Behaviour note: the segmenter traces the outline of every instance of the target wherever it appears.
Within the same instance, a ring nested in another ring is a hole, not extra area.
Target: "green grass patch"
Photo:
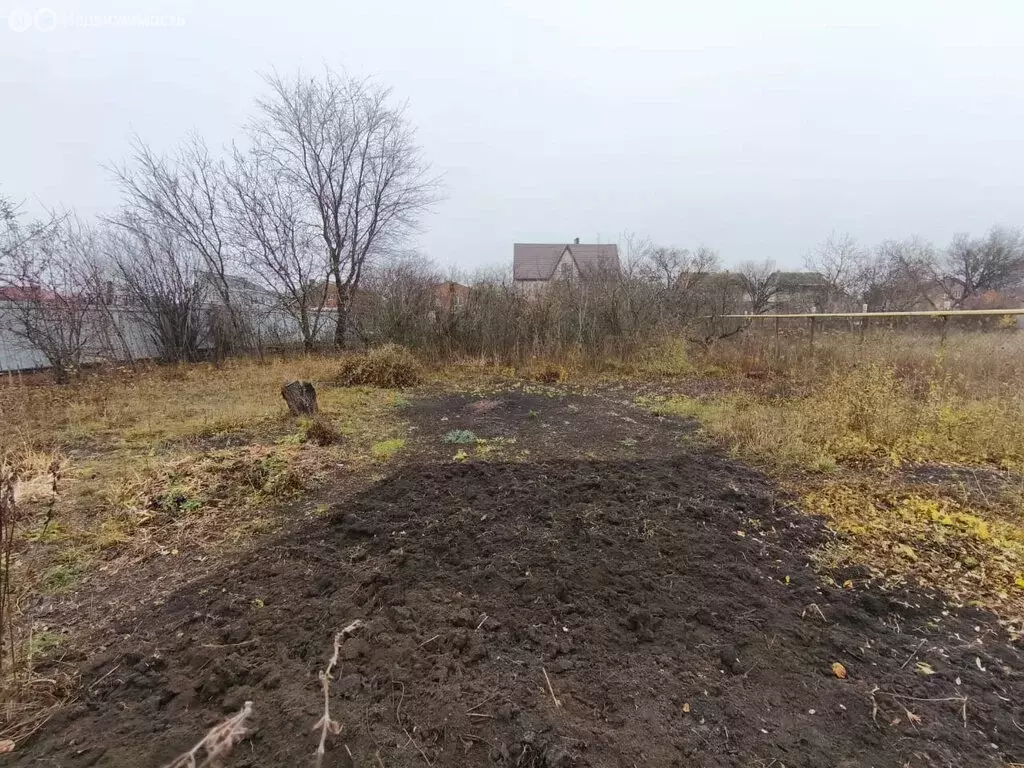
[[[77,584],[79,577],[77,572],[71,567],[67,565],[57,565],[46,572],[42,579],[41,588],[43,592],[50,594],[62,594],[72,591]]]
[[[402,438],[393,438],[375,443],[371,448],[371,454],[373,458],[379,461],[386,461],[391,459],[400,451],[404,448],[406,441]]]

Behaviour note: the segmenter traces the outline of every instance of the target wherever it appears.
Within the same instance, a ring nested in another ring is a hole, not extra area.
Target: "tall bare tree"
[[[439,188],[422,156],[403,106],[393,104],[390,91],[374,83],[343,77],[328,70],[319,78],[310,79],[298,74],[288,77],[275,74],[265,77],[271,94],[258,102],[261,117],[251,125],[252,138],[268,170],[300,191],[305,213],[321,240],[337,297],[337,316],[333,340],[337,346],[344,346],[348,312],[367,262],[396,245],[414,224],[436,197]]]
[[[278,297],[280,308],[296,321],[306,350],[313,349],[326,321],[324,309],[328,297],[329,265],[323,249],[318,247],[315,229],[303,215],[303,199],[300,189],[275,172],[273,159],[258,146],[247,153],[235,148],[228,183],[228,208],[232,223],[232,233],[245,266],[269,290]]]
[[[913,237],[901,240],[889,240],[876,245],[871,255],[862,262],[856,277],[856,298],[867,304],[870,311],[906,311],[922,307],[936,307],[936,256],[932,244],[920,238]]]
[[[985,237],[971,238],[965,234],[956,235],[947,250],[941,264],[940,283],[952,305],[959,308],[988,291],[999,291],[1024,285],[1024,234],[1018,229],[993,227]]]
[[[828,295],[824,297],[827,303],[844,296],[851,296],[857,293],[859,276],[868,257],[868,252],[860,246],[856,239],[848,233],[841,234],[833,233],[804,257],[805,269],[820,274],[826,284]]]

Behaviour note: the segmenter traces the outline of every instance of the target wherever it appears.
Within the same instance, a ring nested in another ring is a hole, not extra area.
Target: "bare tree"
[[[234,151],[232,169],[228,179],[228,209],[231,215],[233,236],[246,266],[280,301],[280,308],[297,322],[305,349],[313,349],[326,320],[324,309],[328,296],[329,266],[323,249],[316,246],[315,230],[303,216],[303,200],[300,190],[274,171],[274,161],[258,145],[249,152]]]
[[[779,280],[772,261],[767,260],[760,262],[748,261],[740,265],[737,270],[737,277],[750,303],[749,307],[752,314],[758,315],[766,313],[770,308],[779,291]]]
[[[66,383],[72,373],[79,368],[87,341],[86,325],[90,312],[96,301],[95,283],[90,277],[88,266],[95,263],[95,239],[90,229],[74,216],[52,217],[48,222],[35,222],[22,229],[16,216],[6,221],[0,265],[0,284],[6,289],[4,307],[0,319],[9,333],[22,340],[26,348],[39,350],[47,360],[56,383]]]
[[[703,246],[694,251],[685,248],[657,246],[650,249],[645,258],[644,271],[647,276],[670,290],[685,292],[693,288],[708,274],[718,267],[718,255],[713,249]]]
[[[203,260],[207,279],[226,313],[235,344],[249,342],[248,322],[241,307],[237,307],[232,294],[230,274],[239,261],[233,250],[225,204],[227,185],[223,164],[214,159],[202,138],[193,133],[171,157],[160,156],[140,140],[136,139],[131,164],[112,169],[122,189],[126,214],[151,230],[163,230],[194,250]]]
[[[819,274],[825,281],[828,295],[824,297],[827,303],[833,301],[837,298],[854,295],[857,290],[857,281],[868,255],[867,251],[860,246],[852,235],[833,233],[806,256],[804,260],[806,269]]]
[[[1020,230],[998,227],[993,227],[985,237],[974,239],[965,234],[956,235],[947,250],[941,264],[940,284],[953,307],[961,308],[987,291],[999,291],[1024,285],[1024,236]]]
[[[111,220],[112,227],[107,238],[106,247],[115,269],[118,287],[123,293],[129,311],[135,313],[161,359],[168,362],[193,362],[201,359],[208,339],[208,330],[204,310],[210,286],[203,276],[205,262],[196,250],[178,238],[174,232],[124,211],[118,218]]]
[[[337,296],[337,318],[334,335],[335,345],[344,346],[348,311],[367,261],[395,246],[436,198],[438,182],[430,177],[403,106],[392,105],[390,90],[372,83],[342,77],[328,70],[319,78],[267,76],[270,96],[259,101],[260,118],[251,127],[252,138],[262,153],[268,170],[300,191],[306,215],[320,238]]]
[[[934,293],[932,289],[936,283],[936,259],[934,249],[927,241],[915,237],[897,241],[889,240],[878,244],[868,258],[864,259],[857,273],[855,295],[873,311],[910,311],[922,305],[935,307]]]

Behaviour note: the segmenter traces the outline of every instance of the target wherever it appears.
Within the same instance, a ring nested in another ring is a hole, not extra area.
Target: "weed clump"
[[[474,432],[467,430],[451,430],[444,437],[444,442],[450,444],[466,445],[475,444],[478,439]]]
[[[341,386],[369,386],[390,389],[414,386],[424,380],[422,367],[415,357],[407,348],[393,344],[386,344],[343,359],[337,381]]]
[[[302,430],[304,442],[310,442],[320,446],[328,446],[336,443],[340,440],[340,436],[337,430],[329,420],[321,416],[318,416],[304,424]]]
[[[534,372],[533,377],[536,381],[546,384],[555,384],[564,381],[567,377],[567,371],[565,367],[551,362],[546,362]]]
[[[123,480],[105,494],[110,510],[132,529],[140,527],[179,524],[187,517],[205,510],[234,506],[253,507],[295,495],[304,488],[304,480],[288,453],[255,446],[242,449],[212,451],[197,457],[186,457],[173,462],[148,465],[134,476]]]

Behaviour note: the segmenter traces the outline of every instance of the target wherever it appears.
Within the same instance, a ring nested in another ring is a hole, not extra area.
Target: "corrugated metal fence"
[[[82,335],[86,339],[82,359],[85,363],[102,361],[155,358],[159,353],[143,318],[142,310],[130,307],[115,307],[105,311],[97,310],[95,316],[86,318]],[[49,364],[44,354],[11,331],[10,304],[0,301],[0,372],[22,371],[48,368]],[[245,314],[258,343],[267,345],[301,343],[302,335],[294,318],[280,309],[262,309]],[[326,334],[331,326],[328,321],[324,330]]]

